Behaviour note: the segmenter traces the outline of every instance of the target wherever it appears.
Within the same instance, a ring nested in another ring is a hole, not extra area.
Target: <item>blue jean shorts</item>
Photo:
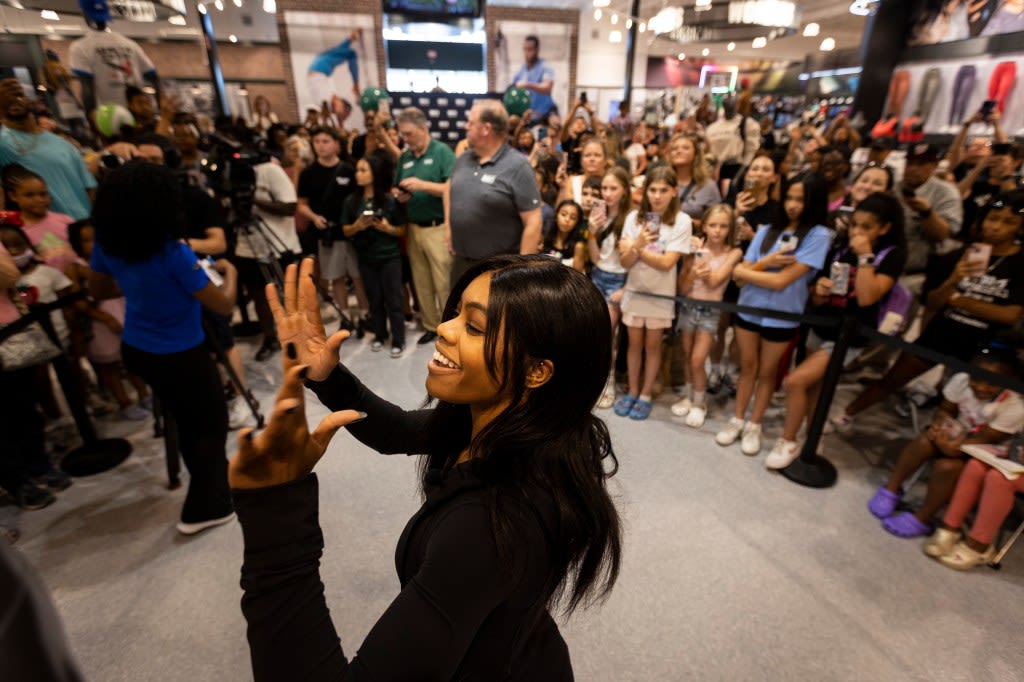
[[[677,326],[679,331],[684,332],[703,330],[714,336],[717,334],[720,316],[720,310],[702,305],[690,303],[682,304]]]
[[[626,273],[611,273],[596,267],[591,271],[591,279],[595,285],[604,297],[606,301],[610,303],[610,298],[612,294],[624,287],[626,280]]]

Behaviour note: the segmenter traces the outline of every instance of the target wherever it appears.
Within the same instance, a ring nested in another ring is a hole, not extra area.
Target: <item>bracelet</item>
[[[872,252],[868,254],[862,254],[858,255],[857,263],[858,267],[873,266],[874,264],[875,256]]]

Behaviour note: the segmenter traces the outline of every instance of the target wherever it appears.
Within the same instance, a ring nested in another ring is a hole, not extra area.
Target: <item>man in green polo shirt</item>
[[[396,118],[399,134],[406,144],[406,149],[398,159],[395,181],[395,197],[405,204],[408,222],[407,249],[414,284],[421,312],[423,326],[426,330],[417,343],[422,346],[437,339],[436,330],[450,290],[450,274],[452,259],[445,240],[443,194],[455,160],[452,149],[431,137],[426,116],[418,108],[410,107],[399,112]]]

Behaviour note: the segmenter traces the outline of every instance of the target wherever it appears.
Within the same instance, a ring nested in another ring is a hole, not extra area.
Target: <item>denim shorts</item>
[[[626,273],[611,273],[596,267],[591,271],[591,279],[595,285],[604,297],[606,301],[610,303],[610,298],[612,294],[624,287],[626,280]]]
[[[720,316],[720,310],[699,304],[683,303],[681,308],[677,326],[679,331],[686,332],[700,330],[706,331],[714,337],[717,333]]]

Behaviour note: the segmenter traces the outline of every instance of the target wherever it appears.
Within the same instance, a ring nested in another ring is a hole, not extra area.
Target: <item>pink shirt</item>
[[[717,301],[723,301],[724,293],[731,279],[727,278],[718,286],[713,288],[709,287],[703,279],[695,278],[689,297],[696,300]],[[722,253],[708,259],[708,264],[714,274],[724,263],[733,249],[727,249]]]
[[[24,222],[22,229],[28,237],[45,264],[58,270],[64,272],[69,264],[77,260],[78,256],[73,250],[68,240],[68,225],[75,221],[71,217],[61,213],[50,211],[42,221],[35,223]]]
[[[0,325],[7,324],[15,321],[20,317],[20,313],[11,301],[8,295],[8,291],[4,289],[0,289]],[[5,256],[9,255],[5,247],[0,243],[0,252]]]

